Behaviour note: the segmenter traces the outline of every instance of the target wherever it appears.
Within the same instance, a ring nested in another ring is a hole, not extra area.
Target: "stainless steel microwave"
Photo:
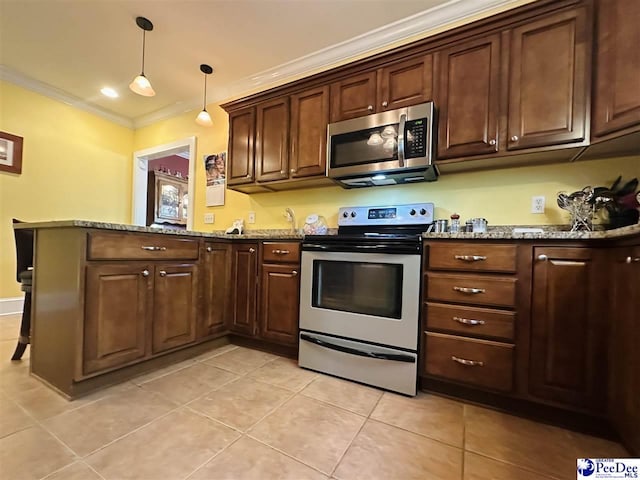
[[[328,128],[327,154],[328,176],[345,188],[352,188],[411,183],[436,180],[438,175],[437,167],[432,163],[434,152],[434,116],[435,112],[433,101],[421,104],[330,124]]]

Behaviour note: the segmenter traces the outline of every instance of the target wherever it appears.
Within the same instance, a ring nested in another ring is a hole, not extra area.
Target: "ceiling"
[[[232,98],[248,91],[285,82],[308,71],[318,71],[351,57],[406,37],[431,24],[455,20],[457,16],[472,14],[513,2],[508,0],[94,0],[0,0],[0,63],[2,78],[70,98],[100,113],[105,113],[121,123],[137,126],[165,117],[197,108],[202,104],[204,78],[198,67],[202,63],[210,64],[215,71],[208,79],[208,103]],[[136,16],[145,16],[153,22],[154,29],[146,34],[145,72],[156,92],[156,97],[141,97],[129,91],[128,85],[141,68],[142,32],[135,24]],[[105,85],[116,89],[121,97],[110,100],[99,92]]]

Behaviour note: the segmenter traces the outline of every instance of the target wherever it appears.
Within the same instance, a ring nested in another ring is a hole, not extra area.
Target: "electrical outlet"
[[[204,216],[204,223],[207,224],[213,224],[215,221],[215,217],[214,213],[205,213]]]
[[[255,224],[256,219],[255,214],[255,212],[251,212],[248,212],[248,216],[247,223],[250,224]]]
[[[536,214],[543,214],[545,209],[545,197],[543,196],[533,196],[532,198],[531,209],[531,213]]]

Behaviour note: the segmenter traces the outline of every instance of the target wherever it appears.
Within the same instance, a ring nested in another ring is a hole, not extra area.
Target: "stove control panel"
[[[382,225],[388,226],[399,225],[413,225],[428,224],[433,222],[434,203],[417,203],[415,204],[376,206],[354,207],[343,207],[339,209],[338,218],[338,226],[359,226]]]

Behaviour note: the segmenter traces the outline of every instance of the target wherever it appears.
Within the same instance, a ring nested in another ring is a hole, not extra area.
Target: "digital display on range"
[[[368,209],[368,219],[387,219],[396,218],[397,214],[397,208],[376,208],[374,209]]]

